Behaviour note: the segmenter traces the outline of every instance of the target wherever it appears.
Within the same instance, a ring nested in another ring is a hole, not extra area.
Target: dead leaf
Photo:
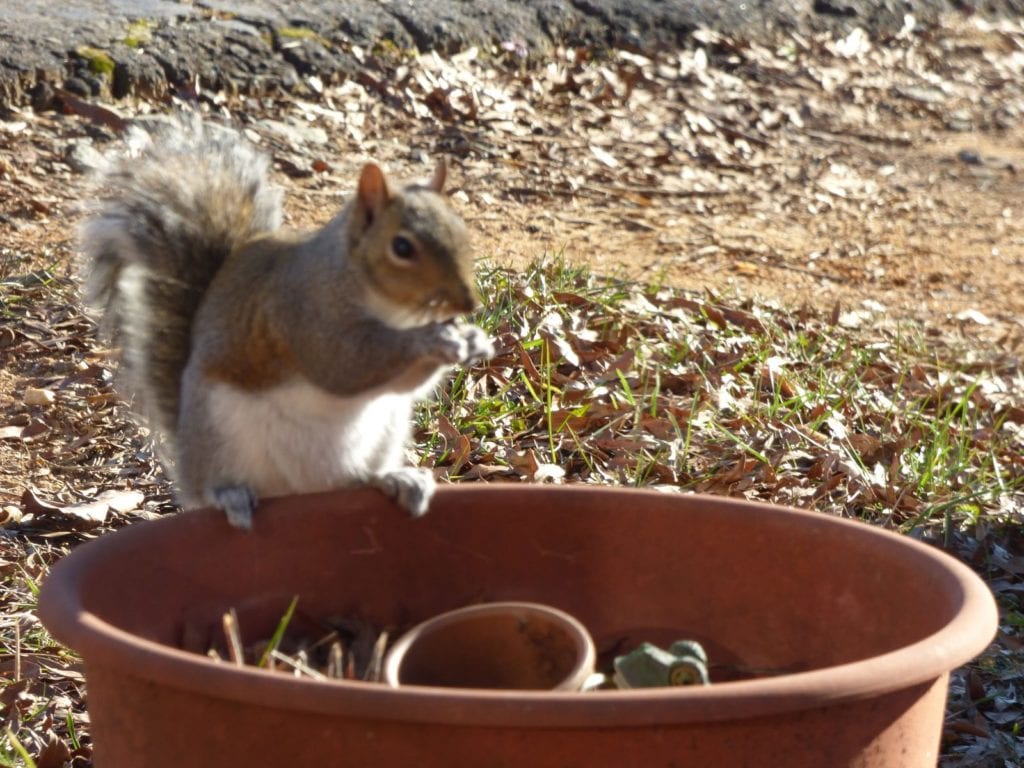
[[[56,396],[52,390],[32,387],[28,387],[25,392],[24,399],[24,403],[29,406],[44,406],[52,404],[55,400]]]
[[[109,509],[115,512],[122,514],[138,509],[144,502],[145,496],[142,492],[133,490],[123,490],[112,489],[102,492],[96,496],[95,503],[99,503],[106,504]]]
[[[86,530],[98,526],[106,520],[109,508],[108,503],[101,501],[91,501],[65,506],[56,505],[39,498],[32,489],[25,489],[21,499],[22,507],[26,515],[32,515],[34,521],[46,522],[47,527],[65,526],[73,530]]]
[[[618,160],[612,155],[601,147],[591,144],[590,149],[597,160],[609,168],[616,168],[619,164]]]
[[[438,415],[438,432],[449,444],[458,440],[462,436],[460,432],[445,415],[442,413]]]
[[[72,759],[72,754],[70,749],[66,742],[51,731],[48,736],[48,740],[36,759],[36,764],[37,768],[63,768]]]
[[[460,434],[455,442],[455,445],[451,452],[450,462],[451,466],[451,473],[457,475],[469,458],[472,451],[472,445],[468,437]]]
[[[60,515],[73,521],[79,521],[85,528],[97,526],[105,522],[109,509],[109,505],[102,501],[95,500],[87,502],[81,502],[60,508]]]
[[[55,92],[59,98],[65,114],[75,114],[80,115],[99,125],[106,127],[118,133],[122,133],[127,127],[127,121],[111,109],[88,102],[61,88],[56,88]]]
[[[955,732],[968,734],[981,737],[988,737],[989,733],[987,729],[972,722],[966,719],[960,719],[951,722],[947,722],[945,727]]]
[[[540,465],[533,450],[529,450],[522,453],[513,453],[509,460],[510,466],[519,474],[530,480],[534,478],[537,471]]]
[[[565,470],[561,467],[555,464],[549,463],[539,463],[534,473],[532,479],[536,482],[541,483],[546,481],[550,481],[556,484],[561,483],[565,476]]]
[[[10,440],[15,439],[20,440],[25,429],[25,426],[9,425],[8,426],[0,427],[0,440]]]

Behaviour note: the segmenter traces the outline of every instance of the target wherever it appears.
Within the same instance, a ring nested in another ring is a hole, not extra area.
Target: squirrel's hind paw
[[[433,475],[430,470],[412,467],[403,467],[391,471],[373,480],[372,484],[384,492],[392,498],[413,517],[420,517],[426,513],[435,490],[435,483]]]
[[[253,512],[258,501],[251,489],[243,485],[236,486],[227,486],[213,490],[214,503],[225,512],[229,523],[232,527],[248,531],[252,530],[252,524]]]

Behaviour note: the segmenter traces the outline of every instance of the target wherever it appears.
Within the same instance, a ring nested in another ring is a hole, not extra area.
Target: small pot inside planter
[[[516,690],[580,690],[593,672],[596,654],[592,640],[584,627],[565,612],[539,604],[520,602],[500,602],[467,607],[444,613],[418,625],[400,637],[390,649],[384,664],[384,680],[395,687],[408,685]]]
[[[102,768],[137,768],[190,766],[366,765],[458,768],[462,766],[737,766],[935,768],[949,671],[985,648],[996,628],[995,602],[976,574],[939,551],[869,526],[811,513],[724,498],[578,487],[506,487],[475,485],[441,489],[428,516],[412,520],[378,493],[367,490],[271,500],[259,507],[251,534],[229,528],[220,512],[205,510],[139,524],[82,546],[54,567],[40,597],[40,617],[55,636],[80,652],[85,661],[96,762]],[[295,594],[305,622],[325,622],[332,616],[354,616],[376,627],[398,632],[450,610],[479,602],[524,601],[551,605],[581,620],[604,660],[648,642],[664,647],[681,638],[697,640],[708,653],[711,686],[588,692],[484,689],[296,679],[285,674],[234,666],[181,650],[196,643],[196,628],[215,635],[227,608],[236,607],[247,636],[269,637]]]

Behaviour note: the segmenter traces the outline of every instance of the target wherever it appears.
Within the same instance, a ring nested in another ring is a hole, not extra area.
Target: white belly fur
[[[209,411],[214,431],[223,442],[222,457],[225,469],[235,482],[246,482],[260,497],[326,490],[360,482],[403,464],[403,452],[411,427],[412,396],[405,393],[366,393],[356,397],[336,397],[302,379],[259,392],[246,391],[227,384],[217,384],[210,393]]]

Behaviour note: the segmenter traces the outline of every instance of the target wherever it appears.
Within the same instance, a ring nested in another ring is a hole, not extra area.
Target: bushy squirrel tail
[[[129,143],[143,144],[140,152],[113,162],[103,173],[101,197],[81,229],[81,246],[86,259],[86,299],[105,313],[102,325],[121,347],[121,370],[125,383],[151,425],[164,440],[173,440],[176,431],[182,374],[189,357],[192,320],[206,290],[221,265],[236,247],[256,236],[276,230],[281,222],[281,194],[268,180],[268,159],[233,131],[179,116],[149,132],[139,132],[129,137]]]

